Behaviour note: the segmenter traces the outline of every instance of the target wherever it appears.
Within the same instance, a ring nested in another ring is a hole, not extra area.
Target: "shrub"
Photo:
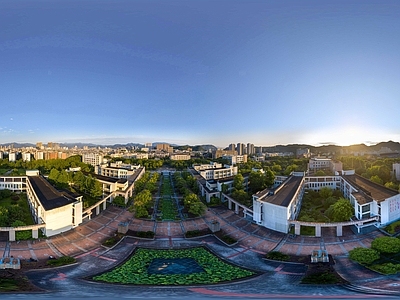
[[[376,250],[381,253],[389,254],[393,254],[399,252],[400,252],[400,239],[399,239],[395,237],[382,236],[384,237],[379,237],[373,240],[371,244],[371,248]]]
[[[135,236],[143,238],[154,238],[155,234],[153,231],[137,231],[136,233],[135,231]]]
[[[62,257],[55,259],[49,259],[47,262],[48,265],[53,266],[61,266],[71,264],[76,262],[76,259],[72,257],[68,256],[62,256]]]
[[[122,239],[123,235],[119,233],[116,234],[112,237],[109,238],[105,241],[104,241],[102,245],[106,246],[107,247],[111,247],[118,243],[121,239]]]
[[[370,268],[380,273],[388,275],[391,274],[395,274],[400,271],[400,264],[386,263],[382,264],[379,264],[371,266]]]
[[[349,251],[349,255],[350,259],[364,265],[369,265],[375,261],[380,258],[379,252],[373,249],[358,247],[357,247],[352,250]]]
[[[385,227],[385,230],[390,234],[394,234],[396,233],[396,229],[400,230],[400,221],[395,221],[397,222],[392,223],[389,225]]]
[[[235,244],[237,241],[237,240],[233,238],[228,235],[221,235],[223,236],[219,237],[222,241],[229,245]]]
[[[290,257],[286,254],[284,254],[278,251],[272,251],[266,254],[266,256],[267,259],[282,261],[288,261]]]
[[[212,233],[210,229],[208,227],[207,229],[201,230],[196,230],[186,231],[185,233],[185,237],[188,238],[203,236],[207,235]]]

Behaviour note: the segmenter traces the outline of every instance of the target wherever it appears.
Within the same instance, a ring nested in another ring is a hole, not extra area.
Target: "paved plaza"
[[[287,294],[301,292],[306,294],[311,291],[299,283],[305,271],[288,264],[266,262],[262,258],[268,251],[275,250],[291,255],[304,256],[310,255],[312,250],[323,248],[334,257],[336,271],[351,284],[344,287],[318,287],[325,296],[327,290],[336,295],[343,295],[350,293],[354,298],[363,293],[400,294],[400,279],[398,275],[382,276],[351,262],[347,256],[349,251],[356,247],[369,247],[373,239],[383,234],[377,230],[364,235],[357,235],[346,229],[341,238],[324,231],[323,237],[293,236],[277,232],[261,227],[225,208],[210,208],[203,217],[182,221],[158,222],[133,218],[132,214],[124,209],[110,206],[99,215],[74,229],[49,238],[32,241],[10,242],[0,242],[0,250],[3,254],[7,249],[10,255],[24,260],[32,258],[45,261],[50,256],[72,256],[78,259],[79,265],[70,268],[75,277],[84,277],[108,269],[122,261],[131,254],[135,247],[142,246],[161,248],[177,248],[185,246],[205,245],[222,257],[236,264],[248,267],[266,273],[258,279],[242,283],[239,290],[228,284],[218,287],[196,287],[189,289],[192,293],[205,296],[263,297],[273,292],[277,295],[283,292],[278,290],[285,285]],[[150,241],[134,238],[127,238],[119,245],[112,250],[101,245],[104,241],[115,234],[121,222],[128,222],[130,230],[139,231],[155,231],[155,239]],[[184,239],[184,232],[191,230],[200,230],[208,228],[208,224],[215,220],[219,222],[222,230],[236,239],[239,243],[229,247],[212,236],[193,239]],[[261,280],[276,284],[273,288],[257,288],[255,283]],[[47,271],[50,276],[58,276],[59,270]],[[54,277],[52,281],[55,291],[63,288],[56,284]],[[35,283],[41,286],[42,279]],[[287,289],[289,285],[296,288]]]

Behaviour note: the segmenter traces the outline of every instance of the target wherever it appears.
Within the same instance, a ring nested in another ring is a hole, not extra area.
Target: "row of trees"
[[[154,193],[158,190],[158,183],[160,175],[156,172],[152,173],[146,172],[140,179],[135,182],[133,207],[132,207],[136,217],[140,218],[144,217],[148,217],[150,210],[154,203],[152,195]]]
[[[197,194],[199,192],[196,180],[189,172],[174,172],[174,185],[178,190],[181,195],[183,195],[183,203],[185,208],[189,213],[194,215],[199,216],[203,215],[206,210],[206,205],[202,202],[200,198]]]
[[[140,179],[138,179],[135,183],[134,193],[138,193],[146,189],[150,191],[151,194],[155,193],[158,189],[159,173],[155,172],[154,173],[146,172],[145,173]]]

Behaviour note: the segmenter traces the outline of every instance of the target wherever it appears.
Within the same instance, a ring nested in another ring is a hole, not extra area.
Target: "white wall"
[[[289,216],[288,208],[286,207],[275,205],[267,202],[263,202],[262,215],[262,225],[267,228],[280,232],[287,233],[289,228],[288,222]]]
[[[400,219],[400,194],[399,194],[392,197],[385,200],[385,201],[381,202],[381,225],[384,226],[397,220]]]
[[[72,229],[72,204],[47,211],[45,211],[43,218],[46,224],[46,230],[45,234],[48,236],[52,236]]]

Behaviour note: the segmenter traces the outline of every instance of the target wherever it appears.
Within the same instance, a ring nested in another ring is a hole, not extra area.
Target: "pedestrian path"
[[[0,242],[0,253],[24,259],[34,258],[40,260],[47,259],[51,256],[58,257],[66,255],[78,258],[89,255],[105,261],[116,262],[119,258],[101,254],[108,250],[101,245],[107,239],[116,233],[121,222],[128,222],[128,229],[135,231],[154,231],[156,240],[146,243],[155,247],[172,248],[184,245],[190,245],[191,241],[184,238],[184,232],[192,230],[203,230],[208,228],[208,224],[213,221],[219,221],[222,230],[239,242],[227,252],[223,253],[214,241],[206,238],[200,239],[201,242],[213,247],[228,259],[237,259],[251,252],[255,255],[262,256],[270,251],[275,250],[291,255],[304,256],[310,255],[313,250],[325,249],[335,258],[337,271],[343,278],[352,283],[349,288],[371,293],[385,290],[394,293],[400,291],[400,276],[379,276],[375,273],[353,263],[348,258],[348,251],[357,247],[369,247],[374,238],[383,235],[378,230],[364,235],[356,235],[349,231],[344,231],[344,237],[329,236],[315,237],[287,235],[261,227],[225,208],[210,208],[203,217],[180,221],[158,222],[150,220],[135,219],[129,211],[111,206],[99,215],[72,230],[60,234],[47,239],[40,239],[32,241],[10,242]]]

